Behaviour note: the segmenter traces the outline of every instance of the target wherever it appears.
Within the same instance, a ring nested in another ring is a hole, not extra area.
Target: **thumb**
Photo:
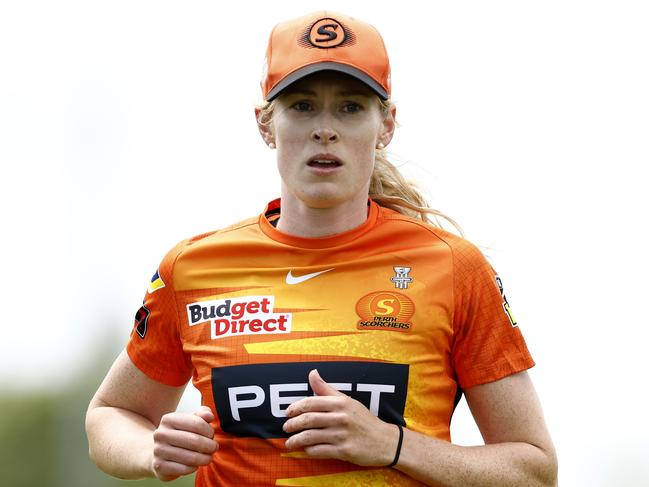
[[[215,417],[211,409],[207,406],[203,405],[200,409],[194,412],[193,414],[199,417],[208,423],[210,423],[215,420]]]
[[[334,388],[323,380],[316,368],[310,371],[308,378],[309,378],[309,383],[316,396],[339,396],[344,394]]]

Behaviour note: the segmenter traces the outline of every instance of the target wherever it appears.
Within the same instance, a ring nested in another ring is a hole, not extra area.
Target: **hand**
[[[364,466],[385,466],[391,463],[395,455],[399,433],[397,426],[382,421],[372,414],[364,405],[332,387],[324,381],[316,370],[309,372],[309,383],[316,396],[304,398],[291,404],[286,411],[288,419],[283,426],[285,432],[294,434],[286,442],[286,448],[291,449],[303,448],[310,457],[340,459]]]
[[[215,419],[211,409],[203,405],[200,410],[192,414],[175,412],[164,415],[161,420],[159,427],[153,433],[154,444],[153,451],[152,468],[156,477],[163,481],[169,481],[194,472],[201,466],[209,464],[212,460],[212,455],[218,448],[217,442],[213,439],[214,431],[210,424]]]

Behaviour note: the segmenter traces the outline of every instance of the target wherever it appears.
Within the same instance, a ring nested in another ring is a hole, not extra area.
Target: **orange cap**
[[[267,49],[266,58],[261,84],[264,99],[270,101],[289,85],[308,75],[319,71],[328,70],[338,71],[352,76],[365,83],[383,99],[388,99],[391,91],[390,78],[390,65],[385,45],[379,33],[373,26],[343,14],[321,11],[276,25],[271,33]]]

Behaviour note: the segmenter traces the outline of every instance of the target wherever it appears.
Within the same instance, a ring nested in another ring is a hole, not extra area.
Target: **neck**
[[[282,200],[281,215],[277,227],[281,232],[302,237],[321,237],[343,233],[361,225],[366,221],[368,213],[367,204],[367,196],[357,198],[352,201],[346,201],[340,204],[328,207],[319,208],[311,207],[287,191],[282,191]]]

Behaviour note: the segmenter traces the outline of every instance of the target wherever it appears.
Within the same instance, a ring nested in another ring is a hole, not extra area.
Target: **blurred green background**
[[[26,391],[1,389],[0,400],[0,487],[102,487],[171,485],[181,487],[193,486],[194,475],[183,477],[167,484],[151,478],[135,482],[112,478],[98,469],[89,458],[84,426],[86,408],[115,355],[115,348],[111,346],[102,353],[98,353],[93,364],[79,371],[79,377],[73,378],[64,386],[52,391],[34,390]]]

